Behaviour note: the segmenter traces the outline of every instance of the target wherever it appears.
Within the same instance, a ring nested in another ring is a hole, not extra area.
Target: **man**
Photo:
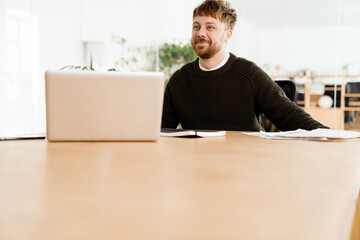
[[[309,130],[326,127],[315,120],[298,106],[287,98],[282,90],[273,82],[269,76],[253,63],[245,59],[237,57],[226,50],[226,46],[232,35],[232,31],[237,19],[237,15],[228,2],[221,0],[206,0],[193,11],[193,22],[191,43],[195,53],[200,57],[193,62],[187,64],[173,74],[165,90],[162,124],[162,128],[176,128],[180,122],[183,129],[233,130],[256,131],[262,129],[259,120],[260,113],[262,113],[281,130],[294,130],[300,128]]]

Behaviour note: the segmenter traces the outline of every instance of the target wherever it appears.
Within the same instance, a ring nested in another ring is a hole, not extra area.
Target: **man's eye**
[[[208,29],[214,29],[214,27],[212,26],[208,26]]]
[[[199,26],[193,26],[194,31],[195,30],[199,29]]]

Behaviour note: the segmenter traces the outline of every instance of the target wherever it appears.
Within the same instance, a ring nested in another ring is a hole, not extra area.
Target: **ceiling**
[[[290,0],[227,0],[237,9],[239,17],[244,19],[251,23],[263,28],[303,27],[318,26],[332,26],[337,25],[338,22],[344,25],[356,25],[360,26],[360,0],[354,0]]]

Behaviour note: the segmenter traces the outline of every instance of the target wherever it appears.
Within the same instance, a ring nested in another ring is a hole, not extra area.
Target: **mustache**
[[[210,40],[202,39],[198,39],[194,42],[197,43],[211,43],[211,41]]]

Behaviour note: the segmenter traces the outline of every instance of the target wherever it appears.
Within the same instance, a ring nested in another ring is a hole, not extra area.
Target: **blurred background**
[[[45,111],[44,72],[49,69],[72,68],[82,69],[91,66],[97,70],[105,70],[114,68],[120,71],[164,71],[168,79],[175,70],[185,63],[194,60],[195,56],[189,43],[191,34],[192,10],[203,1],[189,0],[175,1],[169,0],[1,0],[0,9],[0,134],[13,134],[45,132]],[[348,129],[359,128],[358,100],[360,96],[356,92],[360,78],[360,0],[304,0],[300,1],[278,0],[229,0],[238,13],[238,20],[228,47],[230,52],[253,61],[274,79],[290,79],[298,85],[297,102],[317,119],[327,125],[336,128]]]

